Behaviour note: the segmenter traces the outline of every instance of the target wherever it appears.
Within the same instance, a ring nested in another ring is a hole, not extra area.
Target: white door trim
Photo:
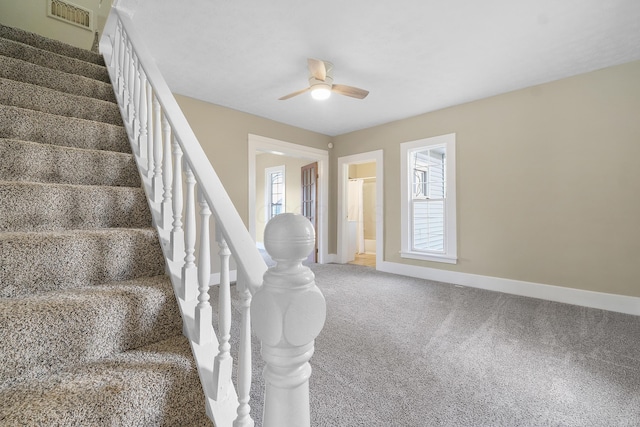
[[[337,210],[338,214],[337,229],[337,257],[339,263],[346,263],[348,259],[348,239],[344,237],[347,235],[347,202],[348,168],[350,164],[358,164],[376,161],[376,269],[381,265],[384,259],[384,203],[383,196],[384,192],[383,159],[383,149],[369,152],[340,157],[338,159],[338,187]]]
[[[255,242],[256,230],[256,156],[259,151],[306,159],[318,162],[319,185],[318,192],[318,228],[317,232],[318,248],[318,263],[326,263],[328,259],[328,181],[329,155],[328,150],[323,150],[252,134],[248,134],[248,162],[249,180],[248,221],[250,234]]]

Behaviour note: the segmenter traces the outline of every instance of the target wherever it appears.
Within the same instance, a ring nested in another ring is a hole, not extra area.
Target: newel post
[[[253,327],[262,344],[261,354],[266,363],[263,375],[266,385],[263,420],[263,427],[310,426],[309,389],[309,379],[311,372],[309,361],[314,351],[314,340],[321,331],[325,321],[326,311],[325,299],[315,283],[313,272],[302,263],[314,247],[315,233],[311,223],[301,215],[286,213],[274,217],[265,228],[265,248],[277,264],[264,274],[264,285],[255,293],[251,306],[251,314]]]

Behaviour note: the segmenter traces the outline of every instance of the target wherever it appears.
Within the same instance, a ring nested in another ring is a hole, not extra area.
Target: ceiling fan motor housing
[[[309,76],[309,86],[306,88],[281,97],[279,100],[285,100],[304,93],[310,91],[313,98],[317,100],[324,100],[330,97],[332,91],[339,94],[359,99],[363,99],[368,95],[368,91],[355,87],[344,85],[334,85],[332,73],[333,64],[327,61],[309,58],[308,60]]]
[[[312,76],[308,78],[310,88],[313,90],[315,86],[321,87],[325,87],[329,89],[331,89],[333,83],[333,79],[331,76],[327,75],[324,81],[322,80],[316,79],[316,78]]]
[[[321,80],[312,74],[309,78],[309,89],[313,98],[317,100],[324,100],[330,97],[333,84],[333,77],[329,74],[332,69],[332,64],[325,61],[323,61],[325,66],[325,79]]]

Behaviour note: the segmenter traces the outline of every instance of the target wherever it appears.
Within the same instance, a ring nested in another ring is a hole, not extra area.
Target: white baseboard
[[[327,254],[324,260],[323,260],[325,264],[330,263],[336,263],[338,262],[338,258],[337,254],[333,253],[335,254]]]
[[[220,273],[213,273],[210,275],[210,279],[209,286],[216,286],[220,284]],[[230,270],[229,274],[229,278],[230,282],[233,282],[237,280],[237,270]]]
[[[605,310],[640,316],[640,298],[636,297],[590,291],[551,285],[473,274],[403,264],[392,262],[384,261],[376,265],[377,270],[390,273],[412,277],[449,283],[517,295]]]
[[[365,253],[370,254],[375,253],[376,251],[376,240],[374,239],[365,239],[364,241],[364,245]]]

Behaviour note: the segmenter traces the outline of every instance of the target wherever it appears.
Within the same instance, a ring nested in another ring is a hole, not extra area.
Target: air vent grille
[[[47,15],[51,17],[89,30],[93,30],[93,15],[92,11],[70,3],[59,0],[48,0],[48,6]]]

